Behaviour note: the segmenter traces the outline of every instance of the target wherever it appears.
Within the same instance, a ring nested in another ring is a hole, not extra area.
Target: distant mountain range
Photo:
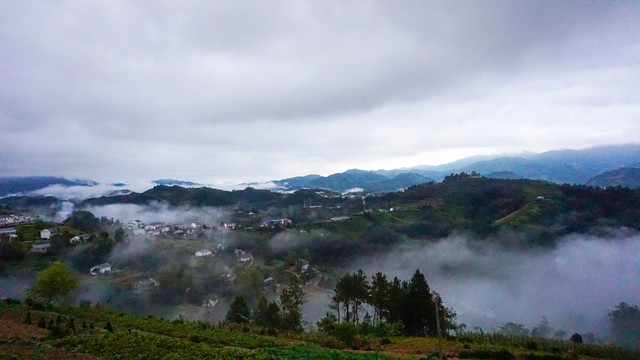
[[[407,168],[388,170],[366,171],[354,169],[324,177],[317,175],[310,175],[274,181],[282,190],[294,190],[302,188],[318,188],[341,192],[356,188],[360,188],[367,192],[380,193],[391,192],[429,181],[442,181],[446,175],[464,172],[468,173],[475,172],[486,177],[504,179],[518,179],[523,178],[548,181],[556,183],[584,184],[597,175],[624,167],[633,167],[640,163],[640,144],[628,145],[604,146],[581,150],[565,150],[551,151],[538,154],[523,154],[519,156],[477,156],[461,159],[451,163],[435,166],[426,165]]]
[[[27,177],[0,177],[0,196],[4,196],[12,194],[20,194],[38,190],[52,185],[73,186],[92,186],[98,184],[89,180],[68,180],[60,177],[42,176],[29,176]]]
[[[342,173],[333,174],[326,177],[315,175],[311,175],[274,181],[275,184],[287,190],[296,190],[304,188],[315,189],[323,189],[336,192],[357,191],[361,191],[375,193],[383,193],[397,191],[407,187],[433,180],[416,173],[404,172],[392,177],[389,177],[373,171],[367,171],[355,169],[351,169]]]
[[[203,185],[198,183],[187,181],[178,180],[172,179],[158,179],[151,181],[154,183],[158,185],[173,186],[173,185],[184,186],[201,186]]]
[[[637,187],[635,168],[640,168],[640,144],[595,147],[584,150],[562,150],[533,154],[528,153],[515,156],[475,156],[436,166],[425,165],[398,169],[369,171],[354,169],[326,176],[312,174],[273,181],[275,191],[293,191],[301,189],[322,189],[340,193],[355,191],[378,194],[398,191],[419,184],[432,181],[439,182],[452,173],[474,172],[490,178],[505,179],[524,179],[543,180],[556,183],[585,184],[596,186],[622,186]],[[68,180],[60,177],[0,177],[0,197],[12,194],[24,194],[56,184],[64,186],[84,185],[89,186],[98,184],[91,181]],[[195,182],[170,179],[155,179],[152,183],[165,186],[175,186],[196,187],[204,185]],[[125,186],[122,182],[113,186]],[[125,194],[129,191],[123,191],[118,194]],[[250,183],[243,185],[257,186]]]

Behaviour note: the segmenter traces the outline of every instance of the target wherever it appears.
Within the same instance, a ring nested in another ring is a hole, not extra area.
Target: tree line
[[[282,290],[279,297],[279,301],[267,301],[265,297],[261,296],[256,307],[251,309],[246,298],[242,295],[237,295],[231,303],[226,316],[226,321],[241,324],[251,324],[267,328],[269,332],[273,332],[277,329],[299,332],[303,332],[301,305],[305,302],[304,298],[305,294],[300,284],[294,279],[289,285]]]
[[[401,280],[395,276],[392,280],[388,280],[386,275],[380,272],[373,275],[370,283],[362,269],[354,273],[347,273],[338,280],[332,297],[330,307],[336,314],[328,313],[318,324],[320,329],[330,333],[333,325],[346,322],[364,327],[375,326],[382,324],[391,325],[405,335],[412,336],[437,336],[438,328],[438,319],[441,332],[445,334],[455,328],[454,319],[456,314],[453,309],[445,307],[439,294],[431,290],[424,275],[417,268],[410,280]],[[368,310],[373,311],[370,315]]]

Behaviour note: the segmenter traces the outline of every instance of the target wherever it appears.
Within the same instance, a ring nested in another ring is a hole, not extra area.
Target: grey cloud
[[[594,135],[593,125],[574,133],[590,135],[585,145],[625,142],[635,128],[639,26],[632,15],[639,10],[634,2],[600,2],[587,5],[579,2],[407,2],[402,4],[373,1],[351,3],[277,2],[114,2],[94,3],[72,1],[51,3],[3,3],[0,8],[6,18],[0,26],[0,47],[4,54],[0,79],[0,146],[11,151],[0,153],[0,163],[11,173],[79,174],[104,178],[120,174],[155,177],[187,174],[199,181],[221,176],[245,180],[260,180],[328,169],[374,164],[377,157],[393,164],[435,149],[509,147],[524,143],[531,151],[567,145],[565,127],[580,126],[582,113],[589,112],[595,121],[614,121],[621,134]],[[532,92],[526,102],[513,95],[537,78],[555,88],[555,95],[566,98],[578,116],[565,116],[566,105],[550,102],[544,91]],[[520,131],[533,121],[542,122],[554,137]],[[601,76],[602,88],[584,73]],[[388,136],[400,122],[404,132]],[[412,133],[423,141],[404,142]],[[449,113],[449,105],[463,110],[459,113]],[[473,121],[479,129],[464,132]],[[627,108],[611,108],[614,101]],[[488,104],[478,109],[477,100]],[[285,175],[280,164],[288,164]]]

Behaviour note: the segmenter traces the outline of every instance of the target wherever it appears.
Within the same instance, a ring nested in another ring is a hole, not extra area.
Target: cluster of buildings
[[[293,221],[287,218],[282,218],[280,219],[275,219],[269,220],[265,222],[260,225],[261,228],[270,228],[287,227],[291,225]]]
[[[150,277],[145,277],[133,283],[133,289],[135,293],[140,294],[144,293],[155,288],[159,286],[159,282]],[[92,275],[104,275],[110,273],[112,270],[112,265],[107,262],[91,267],[89,273]]]
[[[135,236],[170,236],[186,238],[197,238],[203,234],[206,227],[204,224],[196,223],[171,225],[161,222],[156,222],[149,224],[145,224],[138,220],[133,220],[125,225],[123,229],[127,230]]]
[[[31,216],[19,215],[12,214],[8,215],[0,215],[0,227],[10,226],[15,225],[34,222],[33,221],[35,220]]]

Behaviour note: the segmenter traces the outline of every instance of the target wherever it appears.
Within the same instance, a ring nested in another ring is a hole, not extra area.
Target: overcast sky
[[[89,178],[99,181],[130,181],[138,179],[173,178],[203,182],[267,180],[314,173],[325,175],[351,168],[374,169],[445,163],[468,155],[588,147],[596,145],[638,142],[640,131],[640,2],[634,1],[283,1],[4,1],[0,2],[0,175],[54,175]]]

